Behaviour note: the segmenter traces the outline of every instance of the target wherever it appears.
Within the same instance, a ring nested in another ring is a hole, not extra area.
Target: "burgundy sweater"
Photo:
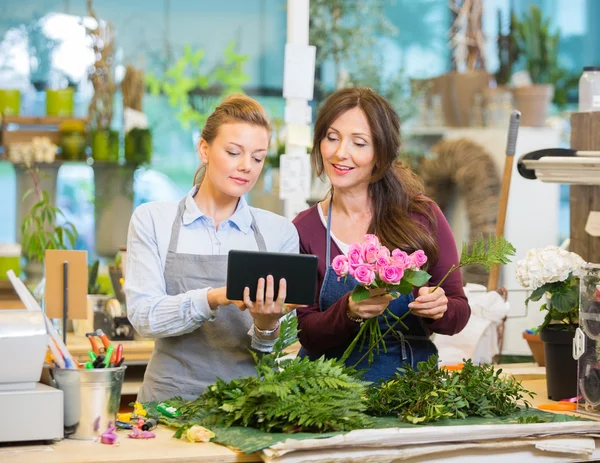
[[[302,345],[311,355],[322,355],[334,347],[348,345],[358,332],[359,325],[347,318],[348,301],[350,293],[346,294],[332,306],[321,312],[319,308],[318,300],[326,269],[326,229],[320,218],[317,204],[297,215],[293,222],[298,231],[300,240],[300,253],[305,254],[313,254],[318,256],[318,273],[316,299],[314,305],[297,308],[299,331],[299,338]],[[452,273],[444,282],[442,286],[448,299],[448,310],[440,320],[423,319],[430,331],[451,336],[461,331],[468,322],[471,312],[467,299],[464,293],[461,274],[459,270]],[[449,225],[438,205],[432,206],[437,222],[437,230],[432,229],[430,225],[422,216],[418,219],[428,227],[432,233],[436,233],[437,241],[440,251],[440,256],[436,266],[427,268],[431,276],[428,286],[436,286],[452,265],[458,263],[458,256],[454,239]],[[331,238],[331,259],[343,253]],[[415,288],[415,297],[419,288]]]

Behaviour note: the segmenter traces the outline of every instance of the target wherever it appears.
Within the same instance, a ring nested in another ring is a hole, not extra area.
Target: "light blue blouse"
[[[178,295],[170,296],[166,294],[164,271],[172,225],[177,211],[178,202],[153,202],[141,205],[135,210],[130,222],[127,245],[127,256],[125,286],[128,316],[132,324],[141,336],[155,338],[182,335],[196,330],[205,322],[213,320],[218,316],[218,310],[210,310],[206,294],[211,287],[194,289]],[[187,194],[177,253],[227,255],[230,249],[259,250],[251,226],[253,214],[269,252],[299,253],[299,239],[295,226],[285,218],[266,210],[250,207],[242,196],[233,215],[216,229],[213,219],[203,214],[193,199],[198,189],[195,187]],[[263,351],[270,351],[273,341],[264,341],[257,337],[252,326],[248,333],[252,338],[252,348]]]

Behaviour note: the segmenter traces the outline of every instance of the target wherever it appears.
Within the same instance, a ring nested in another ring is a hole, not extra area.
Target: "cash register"
[[[17,310],[0,310],[0,408],[2,416],[0,423],[0,443],[32,441],[51,442],[64,437],[63,422],[63,391],[40,383],[40,381],[49,339],[43,311]]]

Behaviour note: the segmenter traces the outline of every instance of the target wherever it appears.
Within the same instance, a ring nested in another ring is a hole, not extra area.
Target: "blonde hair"
[[[210,145],[217,136],[219,128],[224,124],[240,122],[265,128],[268,131],[270,140],[272,129],[271,124],[268,116],[264,108],[255,100],[243,94],[232,94],[223,100],[219,106],[215,109],[207,119],[201,133],[201,139],[205,140]],[[206,166],[202,165],[196,171],[193,182],[196,185],[201,183],[204,176]]]

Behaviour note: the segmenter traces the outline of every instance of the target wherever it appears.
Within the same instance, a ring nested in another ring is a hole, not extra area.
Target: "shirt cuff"
[[[218,311],[218,307],[216,310],[212,310],[209,305],[207,295],[208,291],[213,288],[209,287],[196,290],[189,291],[191,304],[191,315],[194,320],[199,322],[212,321],[216,318]]]
[[[256,333],[254,329],[254,325],[253,323],[248,332],[248,335],[251,336],[251,348],[257,351],[261,352],[268,353],[272,352],[274,343],[277,341],[278,337],[271,339],[267,340],[265,339],[261,339]]]

